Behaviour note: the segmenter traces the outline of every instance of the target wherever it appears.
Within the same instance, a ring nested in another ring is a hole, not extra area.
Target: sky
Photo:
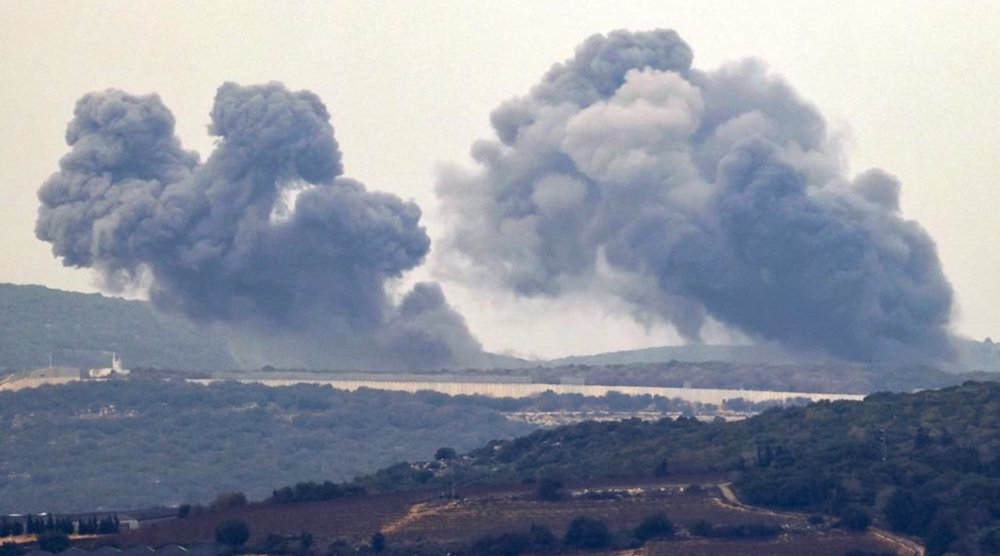
[[[506,99],[527,93],[552,64],[565,60],[588,35],[616,30],[675,29],[694,51],[694,68],[707,69],[750,56],[762,59],[823,113],[832,129],[846,138],[851,171],[880,167],[901,179],[903,215],[920,222],[937,242],[944,269],[958,296],[952,326],[957,333],[975,338],[1000,335],[1000,223],[996,190],[1000,175],[1000,40],[1000,4],[993,2],[611,2],[266,2],[160,3],[109,2],[33,3],[0,0],[0,222],[0,282],[34,283],[67,290],[97,291],[91,271],[65,269],[33,232],[39,187],[68,149],[63,136],[78,97],[113,86],[137,94],[158,93],[177,118],[177,132],[186,147],[207,155],[214,145],[206,127],[216,89],[226,80],[246,84],[280,81],[292,90],[312,90],[327,104],[344,158],[345,175],[419,204],[432,240],[443,234],[434,187],[436,173],[447,162],[471,166],[470,144],[492,135],[488,113]],[[608,300],[569,296],[554,300],[525,299],[442,280],[444,292],[488,350],[524,356],[553,357],[676,343],[680,339],[669,327],[634,322]],[[421,279],[440,279],[433,251],[426,265],[406,277],[399,288]],[[707,339],[727,340],[724,330]]]

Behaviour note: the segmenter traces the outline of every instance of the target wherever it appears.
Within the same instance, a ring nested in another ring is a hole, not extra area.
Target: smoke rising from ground
[[[114,89],[80,98],[65,137],[72,150],[60,161],[60,170],[42,186],[36,232],[68,266],[95,268],[109,290],[147,283],[155,306],[222,327],[238,356],[248,363],[314,367],[423,368],[476,363],[482,350],[435,283],[417,284],[397,305],[386,292],[386,282],[421,264],[431,243],[420,222],[421,209],[392,195],[367,191],[362,184],[342,176],[341,155],[326,108],[317,96],[308,92],[291,92],[278,83],[245,87],[228,82],[219,88],[211,115],[210,133],[218,137],[216,148],[202,164],[196,153],[184,150],[174,132],[174,118],[157,96],[134,96]]]
[[[444,244],[446,271],[459,278],[492,283],[524,295],[556,296],[574,290],[595,289],[627,300],[638,318],[670,322],[687,340],[696,341],[709,318],[761,341],[776,341],[793,350],[861,361],[941,360],[952,354],[947,331],[953,292],[943,274],[933,241],[917,223],[904,219],[899,210],[899,182],[877,168],[850,178],[838,147],[817,110],[759,62],[749,59],[706,72],[692,68],[692,50],[671,30],[642,33],[620,31],[587,39],[569,61],[555,65],[528,94],[503,103],[490,116],[497,138],[478,142],[471,149],[478,168],[468,171],[455,167],[444,170],[437,185],[451,230]]]

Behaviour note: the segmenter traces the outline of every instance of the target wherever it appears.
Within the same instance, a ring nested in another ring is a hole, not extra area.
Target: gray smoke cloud
[[[436,283],[420,283],[397,304],[386,291],[386,283],[422,263],[430,247],[418,206],[388,194],[368,191],[359,182],[343,177],[341,155],[325,105],[311,92],[291,92],[278,83],[246,87],[227,82],[218,89],[209,131],[218,138],[216,148],[202,164],[196,153],[184,150],[174,132],[174,117],[156,95],[136,96],[115,90],[85,95],[77,104],[65,138],[72,149],[60,162],[60,169],[42,185],[36,233],[67,266],[94,268],[111,291],[146,283],[155,306],[222,327],[240,358],[247,363],[314,367],[427,368],[475,363],[483,352],[460,316],[450,308]]]
[[[692,51],[673,30],[637,33],[618,31],[588,38],[569,61],[555,65],[528,94],[503,103],[490,116],[497,138],[478,142],[471,149],[477,168],[443,170],[437,187],[450,228],[443,250],[446,271],[454,277],[492,283],[527,296],[556,296],[573,290],[598,290],[627,300],[637,317],[670,323],[687,339],[695,343],[709,318],[758,340],[773,341],[800,353],[821,353],[856,361],[940,360],[951,356],[948,328],[953,292],[942,271],[933,241],[920,226],[900,215],[898,180],[878,169],[850,178],[837,142],[817,110],[757,60],[745,60],[710,71],[692,69]]]

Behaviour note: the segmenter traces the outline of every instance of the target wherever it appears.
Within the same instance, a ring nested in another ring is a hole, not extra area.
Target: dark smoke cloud
[[[449,270],[457,276],[496,283],[524,295],[554,296],[584,288],[612,293],[631,303],[637,317],[669,322],[685,337],[695,342],[710,318],[759,340],[777,342],[796,351],[827,354],[853,361],[938,359],[951,356],[947,329],[953,293],[942,272],[934,244],[922,227],[899,214],[899,182],[878,169],[850,179],[838,147],[817,110],[757,61],[747,60],[710,71],[691,69],[692,50],[673,31],[619,32],[588,38],[569,61],[554,66],[528,95],[505,102],[491,116],[497,139],[477,142],[471,151],[479,167],[472,172],[450,167],[437,184],[452,229],[443,246]]]
[[[111,290],[148,282],[151,300],[162,309],[177,311],[201,322],[221,324],[244,362],[319,367],[369,367],[420,368],[476,363],[482,351],[461,317],[449,307],[437,284],[419,284],[396,305],[386,293],[386,282],[421,264],[431,241],[420,224],[420,208],[389,194],[367,191],[361,183],[342,177],[341,155],[325,105],[312,92],[290,92],[278,83],[248,87],[228,83],[219,88],[211,115],[210,133],[218,137],[217,147],[203,164],[194,152],[185,151],[174,133],[174,118],[157,96],[135,96],[114,90],[87,95],[79,101],[65,138],[72,149],[60,162],[60,170],[42,186],[36,232],[68,266],[95,268]]]

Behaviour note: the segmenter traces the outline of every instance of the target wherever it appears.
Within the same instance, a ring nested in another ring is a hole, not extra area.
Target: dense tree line
[[[274,490],[268,501],[277,504],[329,500],[346,497],[359,496],[366,494],[366,490],[358,485],[344,484],[339,484],[328,481],[322,483],[308,482],[302,482],[290,487],[284,487],[280,489]]]
[[[19,520],[9,521],[5,518],[1,518],[0,521],[0,538],[12,536],[16,536],[24,534],[24,526]]]
[[[120,523],[117,515],[95,516],[83,517],[75,521],[67,517],[50,515],[40,516],[29,514],[22,519],[16,519],[0,518],[0,538],[25,534],[36,535],[54,531],[68,535],[76,533],[82,535],[109,534],[118,533]]]
[[[79,521],[77,532],[82,535],[113,534],[118,532],[120,528],[120,521],[116,514],[99,518],[95,516],[88,518],[84,518]]]

